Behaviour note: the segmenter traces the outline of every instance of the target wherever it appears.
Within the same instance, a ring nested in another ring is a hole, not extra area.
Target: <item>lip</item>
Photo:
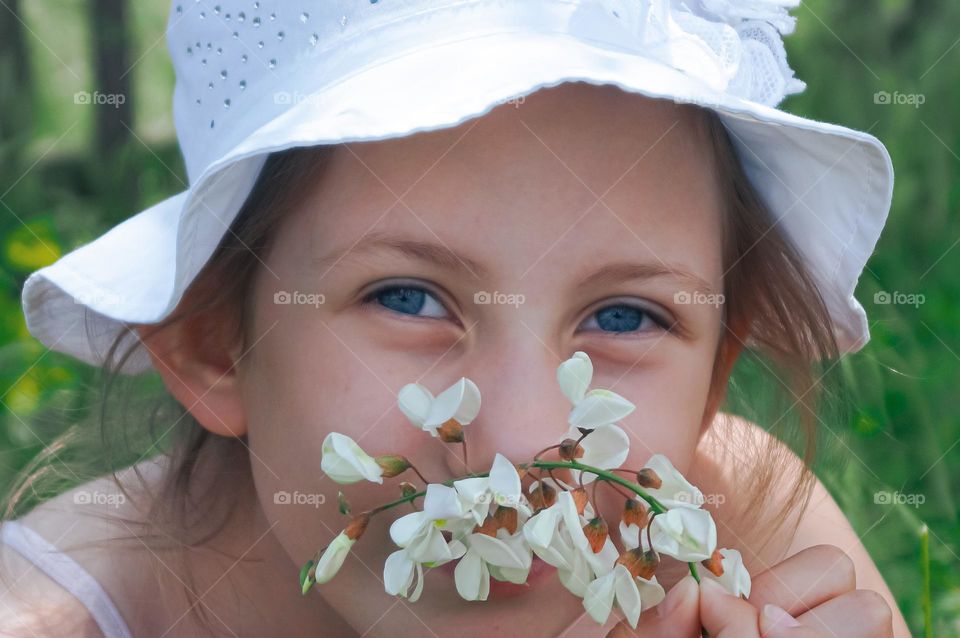
[[[491,577],[489,587],[490,597],[503,598],[515,597],[525,593],[551,573],[555,569],[534,555],[532,559],[531,567],[526,582],[522,584],[518,584],[497,580]],[[453,579],[457,561],[451,561],[436,568]]]

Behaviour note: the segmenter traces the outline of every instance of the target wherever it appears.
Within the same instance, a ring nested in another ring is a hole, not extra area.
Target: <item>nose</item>
[[[556,369],[563,359],[534,338],[510,342],[495,350],[487,350],[483,357],[470,366],[470,374],[464,374],[476,383],[481,393],[481,406],[476,419],[464,428],[470,472],[487,472],[498,452],[514,463],[529,462],[537,452],[562,440],[567,430],[567,419],[571,406],[557,383]],[[451,455],[446,455],[451,472],[463,472],[463,465]],[[565,356],[573,353],[561,353]]]

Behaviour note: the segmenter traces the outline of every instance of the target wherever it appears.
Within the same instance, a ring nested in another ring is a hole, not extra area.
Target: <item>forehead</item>
[[[395,232],[442,243],[473,256],[496,245],[501,265],[529,270],[535,261],[589,261],[646,258],[680,265],[719,285],[720,259],[721,200],[705,122],[696,108],[630,94],[613,87],[570,83],[528,95],[521,103],[501,105],[489,113],[456,127],[378,142],[351,144],[336,149],[321,180],[313,187],[309,199],[310,236],[316,251],[358,240],[370,231]]]

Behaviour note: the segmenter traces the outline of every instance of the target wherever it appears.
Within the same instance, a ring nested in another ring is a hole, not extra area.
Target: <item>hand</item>
[[[825,544],[803,550],[755,577],[749,601],[734,597],[709,578],[704,578],[699,589],[690,575],[677,583],[657,607],[642,615],[636,631],[622,622],[608,634],[608,638],[675,636],[699,638],[701,625],[714,638],[893,638],[892,613],[885,600],[874,591],[857,590],[853,563],[840,549]]]
[[[711,581],[701,585],[700,620],[711,636],[723,638],[730,636],[774,638],[893,638],[892,612],[884,599],[877,592],[856,589],[856,576],[852,560],[839,548],[828,545],[818,545],[801,551],[755,577],[749,602],[734,598]]]

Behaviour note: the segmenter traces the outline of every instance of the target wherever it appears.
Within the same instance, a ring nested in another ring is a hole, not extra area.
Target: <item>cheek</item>
[[[309,322],[309,328],[288,316],[277,329],[264,336],[250,354],[243,371],[244,396],[252,471],[262,509],[270,522],[279,522],[274,530],[293,559],[305,562],[318,548],[317,543],[331,538],[342,529],[348,519],[339,513],[337,500],[340,489],[348,493],[353,511],[361,511],[384,502],[384,487],[368,483],[351,484],[346,489],[320,473],[321,445],[328,432],[337,431],[351,437],[372,454],[390,451],[417,457],[411,443],[416,442],[395,403],[401,372],[392,373],[376,364],[375,352],[363,350],[362,341],[351,340],[344,326],[336,327],[339,339],[316,319]]]
[[[700,438],[700,428],[710,389],[713,360],[713,350],[672,348],[669,361],[657,361],[656,369],[635,371],[635,378],[619,386],[617,390],[637,406],[635,411],[620,423],[631,438],[631,449],[627,467],[640,467],[652,454],[659,453],[666,455],[681,472],[687,472]],[[615,378],[601,381],[601,385],[616,382]]]

